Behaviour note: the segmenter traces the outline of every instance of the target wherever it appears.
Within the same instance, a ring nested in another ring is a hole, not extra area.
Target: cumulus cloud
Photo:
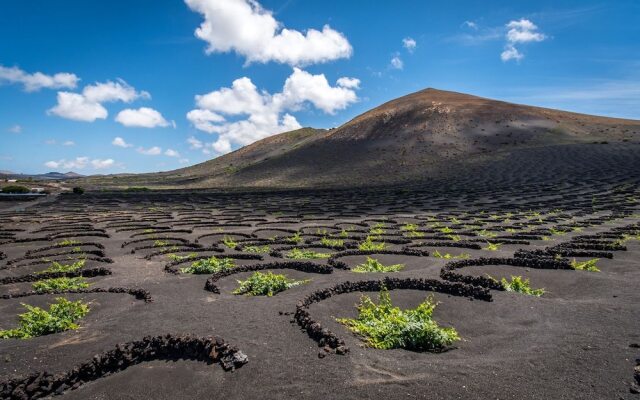
[[[505,48],[503,52],[501,53],[501,57],[502,61],[506,62],[512,60],[520,61],[520,60],[524,58],[524,55],[518,51],[518,50],[515,46],[508,44]]]
[[[402,70],[404,66],[404,62],[402,60],[399,56],[395,56],[391,59],[390,64],[393,69]]]
[[[257,62],[264,63],[272,61],[295,66],[326,62],[342,58],[349,58],[352,53],[352,47],[344,35],[325,24],[321,31],[311,28],[305,32],[284,28],[282,24],[274,18],[271,12],[265,9],[255,0],[184,0],[193,11],[203,14],[204,20],[194,35],[208,43],[207,53],[219,52],[223,53],[234,51],[246,58],[247,63]]]
[[[56,161],[47,161],[44,165],[49,168],[56,169],[60,168],[64,170],[72,170],[70,169],[80,170],[85,168],[89,162],[89,157],[76,157],[75,159],[67,160],[63,159]]]
[[[115,119],[118,122],[127,127],[142,127],[146,128],[165,127],[170,125],[161,114],[161,113],[154,109],[146,107],[142,107],[138,109],[126,109],[119,112]]]
[[[295,67],[293,72],[285,81],[282,92],[273,94],[263,91],[259,91],[250,79],[246,77],[235,80],[230,88],[224,88],[202,95],[197,95],[195,99],[198,108],[189,112],[186,117],[197,129],[210,133],[218,134],[217,141],[206,146],[193,137],[188,139],[192,149],[202,149],[206,153],[211,150],[219,154],[230,153],[233,144],[245,145],[277,133],[301,128],[296,118],[287,112],[299,110],[308,103],[328,114],[333,114],[337,111],[345,108],[357,100],[355,89],[359,87],[360,80],[353,78],[340,77],[335,86],[331,86],[324,74],[314,75]],[[227,121],[227,116],[235,117],[232,121]],[[245,119],[239,118],[246,115]]]
[[[63,146],[74,146],[75,144],[75,142],[70,140],[63,142]]]
[[[203,147],[203,142],[199,140],[192,136],[187,139],[187,143],[190,145],[190,149],[202,149]]]
[[[510,43],[516,43],[539,42],[545,40],[546,36],[538,31],[537,33],[538,27],[534,23],[526,19],[521,19],[517,21],[510,21],[507,25],[508,30],[507,34],[507,38]]]
[[[474,30],[478,30],[478,28],[479,28],[477,23],[473,21],[466,21],[462,24],[465,26],[469,28]]]
[[[82,93],[77,93],[62,91],[57,93],[57,105],[47,111],[51,115],[56,115],[63,118],[80,121],[91,122],[97,119],[106,119],[109,113],[101,103],[120,101],[128,103],[140,98],[149,99],[151,95],[145,91],[139,92],[122,80],[116,82],[109,81],[102,83],[98,83],[91,85],[85,86]]]
[[[112,145],[119,147],[125,148],[132,147],[133,145],[128,143],[121,137],[115,137],[112,142]]]
[[[105,160],[97,159],[93,159],[95,160],[91,160],[91,165],[92,165],[94,169],[103,169],[108,168],[114,165],[115,161],[112,159],[103,159]]]
[[[523,19],[510,21],[506,26],[508,30],[506,34],[506,44],[504,50],[501,54],[502,61],[506,62],[512,60],[520,61],[524,58],[524,54],[520,52],[518,48],[515,47],[516,44],[521,44],[533,42],[539,42],[544,41],[547,37],[542,33],[538,31],[538,27],[532,22],[529,20],[522,18]]]
[[[176,151],[172,149],[168,149],[163,153],[167,156],[172,157],[180,157],[180,154]]]
[[[39,72],[30,74],[17,67],[5,67],[0,64],[0,84],[4,83],[11,84],[22,84],[25,91],[30,92],[38,91],[44,88],[51,89],[69,88],[74,89],[80,79],[74,74],[70,73],[57,73],[53,75],[49,75]]]
[[[410,37],[408,37],[403,39],[403,47],[409,51],[410,53],[414,53],[413,52],[417,46],[417,42],[412,38]]]
[[[159,146],[155,146],[147,149],[140,147],[136,150],[141,154],[154,156],[162,154],[162,150]]]
[[[57,97],[57,105],[47,111],[50,114],[56,115],[63,118],[79,121],[92,122],[98,119],[105,119],[108,115],[108,110],[99,103],[88,101],[83,95],[69,92],[58,92]]]

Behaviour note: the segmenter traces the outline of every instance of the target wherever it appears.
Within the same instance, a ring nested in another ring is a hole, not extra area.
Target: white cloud
[[[507,38],[510,43],[516,43],[539,42],[545,40],[546,36],[538,31],[537,33],[538,27],[532,22],[525,19],[516,20],[511,21],[506,25],[509,30],[507,33]]]
[[[73,141],[68,140],[68,141],[63,142],[63,146],[74,146],[75,144],[75,142]]]
[[[108,115],[107,110],[99,103],[88,101],[83,95],[69,92],[58,92],[57,97],[57,105],[47,111],[48,114],[53,114],[63,118],[79,121],[92,122],[98,119],[105,119]]]
[[[417,46],[417,42],[412,38],[408,37],[403,39],[403,47],[407,49],[410,53],[414,53],[413,52]]]
[[[183,158],[178,161],[180,164],[184,164],[189,163],[189,159],[185,158]]]
[[[524,57],[524,55],[518,51],[519,50],[512,45],[508,45],[504,48],[506,49],[501,53],[501,57],[502,61],[506,62],[512,60],[521,61]]]
[[[161,113],[154,109],[146,107],[142,107],[138,109],[126,109],[119,112],[115,119],[118,122],[127,127],[142,127],[146,128],[165,127],[170,125],[161,114]]]
[[[162,153],[162,149],[160,147],[156,146],[155,146],[148,149],[142,148],[144,147],[140,147],[136,150],[140,153],[144,155],[153,155],[151,156],[159,155]]]
[[[187,141],[190,145],[190,149],[202,149],[203,147],[203,143],[199,140],[192,136],[187,139]]]
[[[274,18],[270,11],[266,10],[255,0],[185,0],[186,4],[193,10],[203,15],[204,21],[195,32],[196,36],[208,43],[207,53],[219,52],[223,53],[233,51],[245,57],[247,63],[258,62],[265,63],[273,61],[294,66],[326,62],[337,59],[351,57],[352,48],[345,36],[326,25],[319,31],[315,29],[309,29],[305,32],[284,28],[282,24]]]
[[[337,85],[344,88],[355,89],[359,89],[361,81],[360,80],[356,78],[342,77],[337,80]]]
[[[167,156],[172,157],[180,157],[180,154],[176,151],[172,149],[167,149],[164,154]]]
[[[50,89],[71,88],[75,88],[79,79],[75,74],[69,73],[57,73],[53,75],[48,75],[38,72],[30,74],[17,67],[5,67],[0,64],[0,84],[4,83],[13,84],[22,84],[25,91],[30,92],[38,91],[44,88]]]
[[[519,51],[515,46],[517,44],[533,42],[540,42],[545,40],[547,36],[542,33],[538,32],[538,28],[534,23],[529,20],[523,18],[519,20],[511,20],[506,26],[508,29],[506,36],[507,43],[504,50],[501,54],[502,61],[505,62],[512,60],[520,61],[524,58],[524,54]]]
[[[477,23],[473,21],[466,21],[462,24],[469,28],[474,30],[478,30],[478,28],[479,28]]]
[[[16,125],[12,125],[8,130],[8,132],[18,134],[22,132],[22,126],[15,124]]]
[[[45,144],[50,145],[55,145],[57,143],[55,139],[49,139],[45,141]]]
[[[404,64],[402,60],[399,56],[395,56],[391,59],[390,63],[392,68],[395,69],[402,70],[404,66]]]
[[[202,149],[207,155],[211,150],[220,154],[229,152],[234,144],[245,145],[277,133],[301,128],[295,117],[285,112],[299,110],[308,103],[328,114],[332,114],[358,100],[354,90],[359,86],[360,80],[353,78],[340,78],[336,86],[331,86],[323,74],[313,75],[295,67],[293,72],[285,82],[282,92],[273,94],[263,91],[259,91],[250,79],[245,77],[235,80],[230,88],[223,88],[195,98],[198,109],[189,112],[186,117],[197,129],[210,133],[218,134],[217,141],[206,146],[194,138],[187,139],[192,149]],[[246,118],[227,122],[226,116],[246,116]]]
[[[128,103],[140,98],[149,99],[150,97],[149,93],[145,91],[139,92],[122,80],[116,82],[108,81],[104,83],[98,83],[84,87],[82,94],[69,92],[58,92],[57,97],[57,105],[47,111],[50,114],[56,115],[63,118],[80,121],[92,122],[98,119],[106,119],[108,112],[102,103],[120,101]]]
[[[80,170],[85,168],[89,162],[89,157],[76,157],[75,159],[69,160],[63,159],[56,161],[49,161],[44,164],[47,168],[57,169],[59,168],[65,170]]]
[[[92,165],[94,169],[103,169],[108,168],[114,165],[115,161],[112,159],[103,159],[105,160],[97,159],[93,159],[95,160],[91,160],[91,165]]]
[[[132,147],[133,145],[126,142],[123,138],[119,137],[115,137],[113,141],[112,140],[112,145],[119,147],[125,148]]]

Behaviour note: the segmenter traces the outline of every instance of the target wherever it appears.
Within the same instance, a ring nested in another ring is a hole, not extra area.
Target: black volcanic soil
[[[375,280],[387,277],[439,279],[441,270],[449,261],[430,256],[370,255],[386,263],[406,263],[407,268],[399,273],[362,274],[336,268],[329,275],[277,267],[272,271],[312,281],[269,298],[232,295],[237,279],[247,278],[248,271],[216,279],[219,295],[204,289],[209,276],[166,273],[169,257],[160,255],[144,258],[151,250],[130,251],[137,245],[122,246],[123,242],[154,236],[185,239],[192,245],[200,235],[231,232],[248,234],[235,240],[279,248],[291,233],[274,231],[279,237],[273,241],[259,230],[276,227],[304,232],[302,246],[338,254],[346,249],[324,249],[319,244],[322,228],[335,233],[351,225],[346,244],[358,243],[376,223],[382,223],[387,240],[406,238],[409,243],[388,245],[390,250],[433,249],[477,257],[513,258],[517,250],[546,250],[551,260],[558,250],[611,245],[625,234],[640,235],[640,180],[636,152],[593,144],[594,154],[559,150],[551,154],[542,152],[534,159],[504,158],[500,170],[472,170],[456,179],[417,188],[337,191],[299,191],[254,193],[186,192],[95,192],[81,196],[63,195],[52,201],[35,203],[20,210],[0,211],[0,251],[7,256],[0,261],[0,279],[35,271],[23,261],[9,264],[27,253],[62,240],[52,238],[30,243],[24,239],[65,232],[74,240],[104,245],[105,260],[88,263],[85,269],[104,267],[112,274],[90,278],[94,288],[143,288],[154,299],[149,304],[126,293],[63,294],[0,299],[0,329],[13,328],[22,303],[44,305],[56,296],[93,301],[90,314],[79,322],[80,329],[26,340],[0,339],[0,382],[41,372],[63,373],[120,344],[162,334],[219,335],[249,357],[249,362],[230,373],[218,365],[195,360],[151,360],[62,392],[65,399],[284,399],[380,399],[393,398],[462,399],[635,399],[631,391],[635,362],[640,350],[629,345],[640,342],[640,241],[626,240],[626,249],[610,250],[612,258],[599,257],[600,273],[502,265],[464,267],[454,271],[469,276],[508,277],[515,274],[530,278],[534,287],[545,287],[549,292],[540,298],[491,289],[491,302],[416,290],[392,290],[392,301],[402,307],[414,307],[431,294],[440,302],[434,316],[441,325],[455,327],[463,339],[455,348],[441,354],[369,349],[334,319],[352,316],[361,293],[339,294],[308,307],[312,318],[344,340],[351,351],[344,355],[327,353],[292,320],[298,302],[313,292],[347,281]],[[547,238],[519,244],[505,244],[496,251],[458,248],[455,243],[496,243],[525,234]],[[225,247],[219,234],[197,242],[219,249],[202,254],[248,254]],[[243,266],[288,261],[264,253],[262,260],[237,260]],[[409,221],[418,225],[425,238],[407,238],[402,226]],[[2,285],[0,295],[30,289],[30,283]],[[336,258],[352,267],[365,258],[361,254]],[[86,236],[87,227],[104,230],[109,237]],[[174,253],[187,256],[194,249],[177,245]],[[442,228],[449,227],[460,239],[447,237]],[[414,246],[434,240],[447,244]],[[326,265],[328,260],[313,260],[317,264]]]

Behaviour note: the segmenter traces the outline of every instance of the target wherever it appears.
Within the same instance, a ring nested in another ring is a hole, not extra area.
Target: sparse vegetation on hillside
[[[353,272],[365,273],[372,272],[396,272],[401,270],[405,267],[404,264],[386,265],[386,266],[381,263],[376,259],[370,258],[372,257],[367,257],[367,259],[364,263],[359,265],[352,269]]]
[[[253,296],[271,296],[296,286],[298,286],[309,282],[309,280],[301,280],[299,281],[287,278],[285,275],[279,274],[275,274],[270,271],[264,273],[256,271],[246,280],[242,281],[238,281],[239,285],[238,289],[234,290],[233,294],[245,294]]]

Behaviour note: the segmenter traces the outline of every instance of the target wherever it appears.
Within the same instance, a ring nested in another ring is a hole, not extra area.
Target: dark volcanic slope
[[[307,128],[270,137],[222,157],[191,167],[165,173],[144,175],[108,182],[118,185],[136,184],[157,185],[187,185],[191,187],[349,187],[363,185],[383,185],[421,182],[430,178],[443,177],[461,167],[467,167],[469,162],[486,164],[509,154],[514,150],[602,142],[640,141],[640,121],[606,118],[513,104],[462,94],[431,89],[427,89],[389,102],[357,117],[339,128],[331,130],[316,130]]]

